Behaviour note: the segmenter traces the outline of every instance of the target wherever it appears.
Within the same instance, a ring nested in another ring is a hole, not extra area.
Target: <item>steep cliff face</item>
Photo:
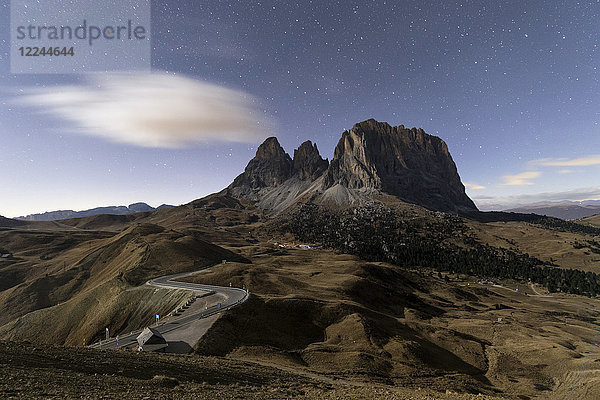
[[[293,167],[293,175],[298,177],[301,180],[314,180],[321,176],[327,169],[329,164],[328,161],[323,159],[320,155],[316,144],[312,145],[311,141],[303,142],[298,149],[294,150]]]
[[[344,132],[335,150],[334,157],[324,179],[324,189],[329,188],[339,184],[350,189],[366,189],[375,190],[398,197],[409,202],[418,204],[434,210],[453,211],[476,209],[475,205],[467,195],[445,142],[438,137],[426,134],[422,129],[407,129],[403,126],[394,127],[371,119],[355,125],[350,131]]]
[[[255,156],[248,164],[244,172],[235,179],[230,188],[260,189],[278,186],[292,178],[303,181],[314,181],[326,171],[329,163],[320,156],[317,146],[310,141],[303,142],[299,149],[294,150],[294,160],[285,152],[275,137],[267,138],[259,147]]]
[[[251,189],[258,189],[268,187],[274,187],[281,184],[291,177],[292,171],[292,160],[288,154],[283,149],[275,137],[270,137],[261,144],[257,150],[256,156],[249,162],[244,172],[236,178],[230,187],[247,187]]]
[[[294,160],[281,148],[276,138],[269,138],[260,146],[255,157],[249,163],[244,172],[228,188],[234,196],[242,196],[259,202],[265,208],[280,209],[301,201],[334,202],[339,204],[370,200],[372,194],[388,194],[408,202],[417,204],[433,210],[456,212],[464,210],[476,210],[475,205],[466,194],[455,165],[444,141],[437,137],[429,135],[420,129],[407,129],[403,126],[394,127],[371,119],[355,125],[351,130],[344,132],[335,150],[333,160],[329,163],[320,156],[317,146],[307,141],[294,151]]]

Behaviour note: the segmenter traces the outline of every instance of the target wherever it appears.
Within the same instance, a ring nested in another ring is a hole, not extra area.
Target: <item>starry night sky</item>
[[[358,122],[372,117],[391,124],[420,127],[446,141],[470,196],[485,210],[541,201],[600,199],[600,149],[599,20],[600,2],[550,1],[306,1],[193,1],[152,1],[152,69],[225,87],[252,95],[258,109],[275,124],[264,136],[276,135],[289,154],[304,140],[316,141],[323,157],[330,158],[342,132]],[[67,122],[38,113],[14,103],[20,89],[82,83],[81,75],[10,75],[8,53],[10,42],[8,0],[0,0],[0,180],[5,188],[0,203],[0,215],[14,216],[57,209],[78,209],[143,201],[155,206],[162,203],[181,204],[224,188],[242,171],[260,143],[237,143],[207,142],[181,149],[147,148],[62,132],[75,129]]]

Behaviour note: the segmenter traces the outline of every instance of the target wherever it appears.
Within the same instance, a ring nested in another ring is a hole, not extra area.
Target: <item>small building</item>
[[[138,343],[138,351],[145,351],[164,352],[168,345],[165,339],[160,332],[156,329],[151,328],[147,326],[136,339]]]

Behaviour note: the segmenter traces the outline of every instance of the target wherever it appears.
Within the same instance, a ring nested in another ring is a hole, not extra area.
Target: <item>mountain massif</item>
[[[418,204],[432,210],[450,212],[472,211],[477,209],[466,193],[446,144],[441,138],[427,134],[421,129],[407,129],[402,125],[393,127],[386,123],[369,119],[344,132],[335,149],[334,156],[330,163],[321,157],[316,145],[307,140],[295,151],[293,159],[285,152],[275,137],[268,138],[258,149],[255,157],[250,161],[245,170],[226,190],[230,195],[256,201],[261,208],[280,212],[299,202],[312,202],[320,204],[359,204],[370,201],[375,197],[389,195],[410,203]]]

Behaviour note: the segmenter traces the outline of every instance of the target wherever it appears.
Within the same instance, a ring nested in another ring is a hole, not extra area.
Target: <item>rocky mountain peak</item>
[[[270,137],[263,142],[258,148],[255,156],[248,164],[244,172],[235,179],[230,187],[247,187],[254,189],[277,186],[291,177],[292,173],[292,160],[288,154],[283,150],[276,137]]]
[[[301,144],[298,149],[294,150],[293,167],[293,175],[302,180],[314,180],[323,174],[329,165],[328,161],[323,159],[319,153],[317,145],[308,140]]]
[[[268,137],[258,148],[254,159],[273,159],[289,158],[289,156],[284,150],[279,143],[277,137]]]
[[[340,184],[351,189],[364,189],[377,190],[432,209],[447,211],[456,211],[462,209],[477,209],[466,193],[445,141],[435,136],[429,135],[421,129],[408,129],[402,126],[393,127],[386,123],[371,119],[357,124],[349,131],[344,132],[335,150],[333,159],[325,177],[325,189]]]

